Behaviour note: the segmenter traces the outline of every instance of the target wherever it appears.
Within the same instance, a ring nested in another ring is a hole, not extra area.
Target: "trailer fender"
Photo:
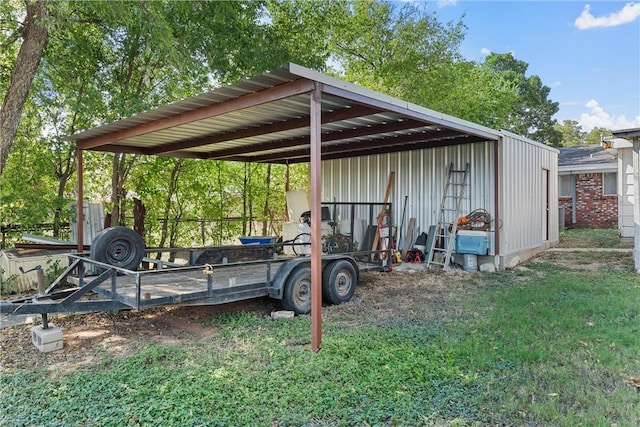
[[[268,289],[270,298],[282,300],[284,295],[284,289],[288,279],[293,272],[299,268],[306,266],[310,268],[311,262],[309,257],[298,257],[285,261],[271,281]],[[360,275],[358,264],[351,256],[339,254],[335,254],[333,255],[327,255],[322,257],[322,267],[323,271],[330,264],[338,260],[345,260],[351,263],[356,273],[357,281]]]

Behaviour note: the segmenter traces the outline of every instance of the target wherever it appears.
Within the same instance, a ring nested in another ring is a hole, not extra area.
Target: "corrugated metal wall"
[[[634,237],[634,179],[633,152],[633,148],[622,148],[618,150],[619,174],[618,178],[619,182],[619,229],[622,237]]]
[[[446,180],[447,166],[453,162],[455,168],[464,168],[465,162],[470,162],[470,185],[462,210],[463,214],[479,208],[485,209],[495,219],[494,154],[494,142],[479,143],[372,156],[335,160],[323,162],[323,201],[354,202],[379,202],[383,200],[390,171],[395,171],[395,181],[391,197],[395,225],[401,225],[404,197],[408,196],[405,226],[410,218],[414,217],[420,232],[425,231],[436,222]],[[500,193],[499,232],[500,239],[499,254],[495,253],[494,233],[490,233],[490,254],[505,256],[540,247],[558,240],[559,219],[558,214],[557,150],[508,132],[503,132],[503,138],[500,143],[499,188]],[[343,220],[349,218],[349,212],[338,209],[337,216]],[[367,217],[367,213],[361,212],[355,216]]]
[[[383,202],[388,179],[391,172],[395,172],[395,181],[391,195],[394,223],[400,227],[405,197],[408,195],[404,231],[410,218],[416,218],[416,224],[420,232],[428,230],[429,226],[436,223],[446,180],[447,167],[452,162],[455,168],[463,169],[466,162],[470,162],[470,183],[462,210],[463,215],[477,208],[486,209],[493,216],[494,207],[493,160],[493,142],[479,143],[372,156],[350,158],[323,162],[323,201],[354,202]],[[337,211],[337,215],[343,220],[348,218],[348,212]],[[363,218],[368,214],[361,212]]]
[[[502,226],[500,230],[500,255],[507,255],[541,246],[546,241],[553,242],[558,240],[558,168],[557,164],[558,150],[507,132],[503,132],[503,139],[500,145],[500,172],[501,210]]]

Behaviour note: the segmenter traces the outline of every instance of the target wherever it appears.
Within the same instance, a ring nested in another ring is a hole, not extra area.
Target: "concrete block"
[[[480,264],[479,269],[482,272],[495,272],[496,270],[496,268],[494,264],[490,263],[482,263],[484,264]]]
[[[290,319],[295,317],[295,313],[293,311],[289,311],[281,310],[282,311],[277,311],[271,312],[271,317],[273,320],[284,319]]]
[[[32,342],[39,351],[46,353],[61,349],[63,348],[63,339],[62,330],[53,324],[49,323],[49,327],[45,330],[40,324],[31,328],[32,338]]]
[[[519,256],[516,255],[509,258],[506,263],[505,267],[509,269],[515,268],[521,261]]]

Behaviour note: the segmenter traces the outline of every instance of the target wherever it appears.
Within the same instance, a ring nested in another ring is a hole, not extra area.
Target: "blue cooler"
[[[468,230],[459,230],[456,234],[455,252],[459,254],[466,254],[485,255],[487,254],[488,240],[488,232],[484,231]]]

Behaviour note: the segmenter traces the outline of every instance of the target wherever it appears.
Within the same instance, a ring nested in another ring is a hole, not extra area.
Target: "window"
[[[573,192],[574,186],[574,175],[559,175],[558,179],[559,187],[559,197],[571,197]]]
[[[603,195],[617,195],[617,175],[616,171],[611,173],[603,173]]]

